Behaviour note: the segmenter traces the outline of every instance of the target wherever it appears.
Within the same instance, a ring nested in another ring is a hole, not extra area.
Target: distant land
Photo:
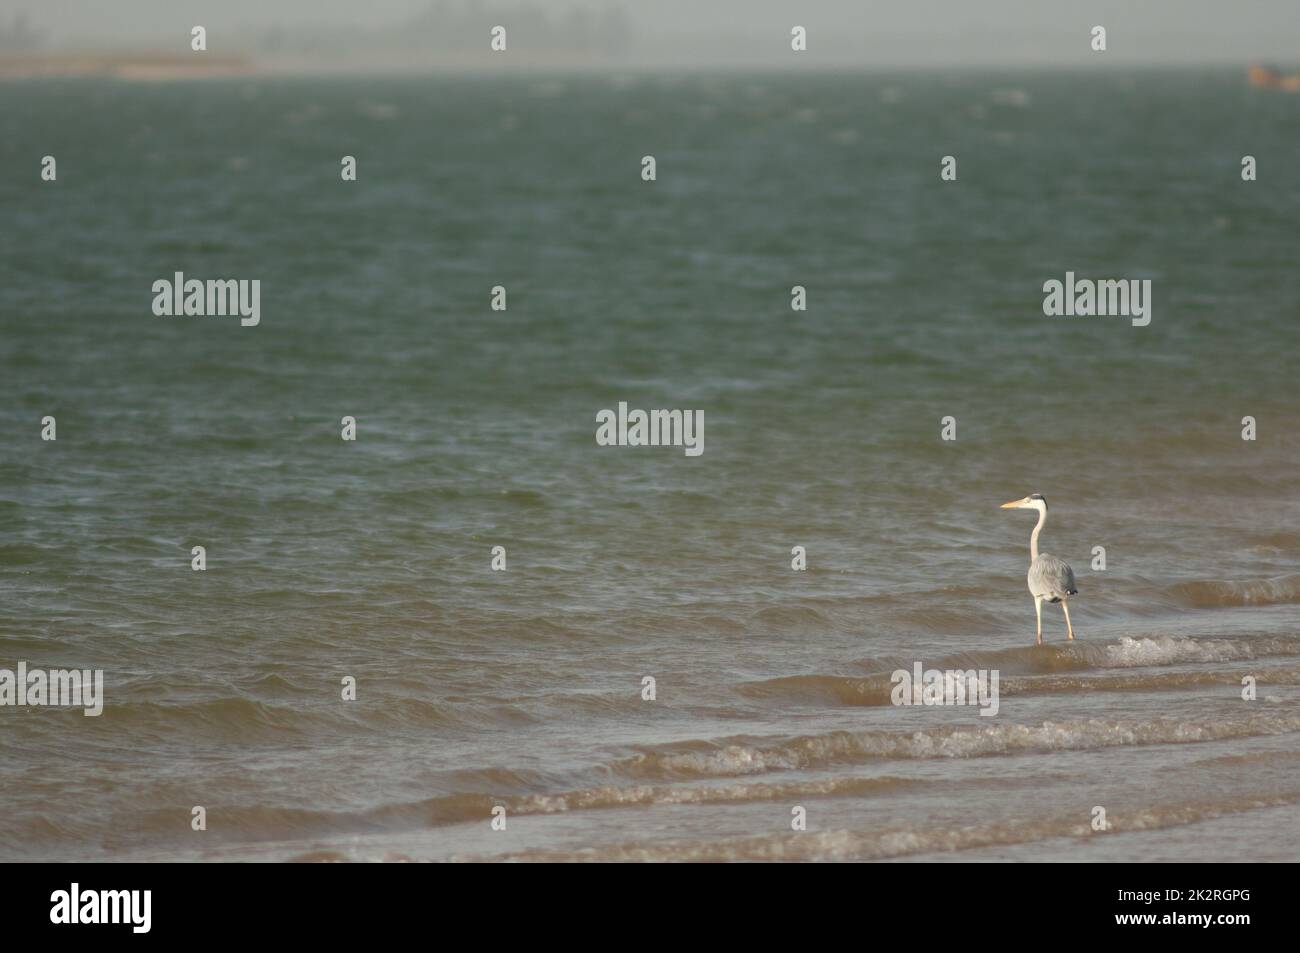
[[[0,53],[0,80],[91,77],[130,80],[152,80],[203,79],[250,75],[255,71],[250,57],[237,55],[150,53],[107,53],[99,52],[77,53]]]
[[[630,46],[630,25],[623,6],[581,7],[553,15],[530,4],[497,4],[486,9],[440,2],[404,22],[366,29],[306,26],[283,26],[231,34],[209,34],[207,51],[190,51],[188,32],[172,39],[157,36],[131,50],[97,46],[94,38],[75,43],[73,49],[51,49],[45,31],[33,27],[22,15],[0,26],[0,79],[67,77],[100,77],[141,80],[164,80],[254,75],[386,72],[400,73],[489,68],[497,71],[543,67],[584,68],[618,65]],[[492,52],[488,45],[491,26],[508,22],[508,56]]]
[[[347,26],[317,22],[299,15],[297,22],[260,20],[257,26],[208,30],[206,51],[191,51],[189,27],[172,22],[165,30],[146,23],[127,40],[122,33],[99,35],[50,17],[38,25],[21,13],[0,21],[0,80],[81,77],[157,81],[235,77],[501,72],[549,70],[774,69],[824,70],[913,68],[924,65],[895,57],[891,39],[857,29],[819,31],[815,58],[792,54],[784,26],[769,20],[700,23],[685,17],[653,29],[649,9],[613,0],[546,9],[534,0],[431,0],[425,8],[400,20]],[[963,37],[950,58],[931,62],[931,68],[1092,68],[1093,56],[1086,42],[1069,43],[1056,33],[1047,47],[1033,30],[989,25],[987,33]],[[1249,81],[1259,87],[1300,93],[1300,71],[1284,65],[1278,68],[1256,67]],[[1181,65],[1144,57],[1141,44],[1130,43],[1106,54],[1108,63],[1133,68]],[[1198,65],[1232,68],[1267,59],[1256,51],[1236,56],[1222,49]],[[493,52],[489,32],[500,23],[509,31],[507,52]]]

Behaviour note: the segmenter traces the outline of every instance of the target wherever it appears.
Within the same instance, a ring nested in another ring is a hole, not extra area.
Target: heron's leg
[[[1062,608],[1066,619],[1069,639],[1073,641],[1074,637],[1068,610],[1067,600],[1062,599]]]
[[[1042,601],[1041,597],[1035,596],[1035,605],[1037,620],[1037,645],[1042,645],[1041,601]]]

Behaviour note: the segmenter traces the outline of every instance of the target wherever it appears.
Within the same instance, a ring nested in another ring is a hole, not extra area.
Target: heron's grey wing
[[[1065,591],[1067,595],[1072,595],[1078,592],[1075,582],[1075,578],[1072,567],[1062,561],[1062,565],[1064,568],[1065,583],[1066,587]]]
[[[1028,579],[1030,591],[1035,595],[1056,599],[1076,593],[1074,574],[1070,566],[1059,558],[1043,552],[1031,565]]]

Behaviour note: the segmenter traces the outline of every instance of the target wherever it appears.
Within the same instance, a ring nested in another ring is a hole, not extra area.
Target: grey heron
[[[1041,494],[1035,493],[1018,500],[1002,504],[1002,509],[1027,508],[1038,510],[1039,516],[1030,538],[1030,551],[1031,561],[1027,578],[1028,587],[1034,599],[1037,619],[1037,644],[1042,645],[1041,605],[1044,599],[1052,603],[1060,603],[1065,616],[1069,639],[1073,640],[1074,636],[1068,610],[1068,597],[1077,594],[1073,570],[1067,563],[1057,557],[1038,551],[1038,537],[1046,521],[1048,507],[1045,499]]]

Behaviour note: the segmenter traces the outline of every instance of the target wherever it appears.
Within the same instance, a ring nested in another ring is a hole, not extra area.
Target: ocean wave
[[[1300,712],[1268,711],[1237,719],[1195,722],[1171,718],[1148,721],[1093,719],[1068,723],[1044,722],[1038,725],[949,726],[915,731],[845,731],[768,740],[696,741],[673,744],[596,768],[593,776],[618,777],[632,783],[600,784],[552,793],[536,790],[554,781],[536,773],[496,768],[464,773],[459,782],[478,789],[350,811],[275,805],[217,805],[224,839],[242,842],[413,830],[486,820],[502,805],[512,817],[634,807],[798,801],[816,797],[876,797],[904,793],[926,783],[923,779],[894,776],[804,778],[766,782],[739,780],[751,775],[792,770],[822,770],[842,766],[896,760],[984,757],[1037,751],[1092,750],[1124,746],[1192,743],[1273,735],[1300,730]],[[134,818],[133,829],[165,838],[176,827],[173,811],[151,811]],[[950,849],[927,842],[915,845],[915,849]],[[730,782],[710,785],[682,783],[711,780]]]
[[[1197,608],[1219,608],[1263,605],[1300,604],[1300,572],[1269,579],[1244,581],[1203,580],[1183,583],[1170,587],[1169,591],[1175,598],[1189,606]]]
[[[575,850],[527,850],[501,856],[456,856],[455,861],[501,860],[519,862],[780,862],[883,860],[913,855],[952,852],[981,848],[1024,844],[1056,838],[1073,838],[1085,841],[1094,835],[1088,822],[1074,813],[1007,823],[953,826],[930,824],[875,830],[845,830],[778,834],[687,843],[645,844],[632,843]],[[1107,816],[1109,831],[1103,836],[1184,826],[1238,813],[1300,803],[1300,790],[1272,796],[1154,806],[1133,811],[1113,810]]]
[[[933,660],[922,659],[926,668],[997,670],[1004,674],[1049,674],[1055,672],[1081,671],[1205,662],[1216,663],[1300,655],[1300,637],[1288,636],[1239,639],[1202,638],[1157,635],[1120,638],[1113,642],[1079,640],[1050,642],[1042,646],[1027,645],[1004,649],[958,653]],[[886,673],[901,668],[910,670],[917,658],[893,657],[857,660],[854,666],[873,674]]]
[[[295,700],[282,694],[275,702],[249,697],[204,698],[191,701],[121,701],[106,705],[101,719],[88,719],[84,731],[134,732],[138,738],[191,739],[207,744],[252,743],[315,737],[344,730],[382,731],[404,728],[424,731],[490,724],[509,728],[536,722],[536,718],[515,705],[453,704],[417,697],[396,698],[377,705],[323,705],[314,700]]]
[[[999,696],[1114,692],[1140,692],[1177,691],[1216,686],[1240,687],[1241,672],[1217,669],[1210,671],[1191,671],[1126,674],[1037,675],[999,677]],[[736,689],[742,696],[780,706],[792,704],[862,707],[882,707],[893,705],[894,683],[885,674],[857,678],[829,675],[809,675],[778,678],[743,684]],[[1271,668],[1250,674],[1255,675],[1261,685],[1300,685],[1300,668]]]
[[[223,805],[209,806],[220,816],[222,837],[229,842],[249,842],[344,835],[359,835],[440,827],[459,823],[488,822],[494,807],[503,806],[510,817],[663,805],[733,804],[827,797],[870,797],[923,786],[922,780],[888,777],[834,778],[788,783],[739,783],[694,787],[663,785],[609,785],[563,792],[498,796],[485,793],[450,794],[414,801],[393,803],[362,810],[334,810],[268,805]],[[176,828],[174,811],[151,811],[134,818],[134,829],[166,839]],[[63,837],[74,832],[58,827],[50,819],[51,834]]]
[[[1266,711],[1243,717],[1192,722],[1186,719],[1116,720],[1096,718],[1065,723],[1046,721],[1038,725],[1004,723],[986,726],[947,726],[910,732],[880,730],[846,731],[769,740],[699,741],[679,743],[642,752],[614,764],[613,770],[626,778],[640,780],[686,780],[749,775],[780,771],[818,769],[890,759],[970,758],[1055,750],[1095,750],[1121,746],[1181,744],[1271,735],[1300,730],[1300,712]]]
[[[636,806],[737,803],[790,800],[799,798],[845,796],[864,797],[890,793],[924,785],[920,780],[886,776],[866,778],[839,778],[789,783],[755,783],[694,787],[658,785],[607,786],[552,795],[534,795],[513,799],[507,807],[512,814],[537,814]]]

